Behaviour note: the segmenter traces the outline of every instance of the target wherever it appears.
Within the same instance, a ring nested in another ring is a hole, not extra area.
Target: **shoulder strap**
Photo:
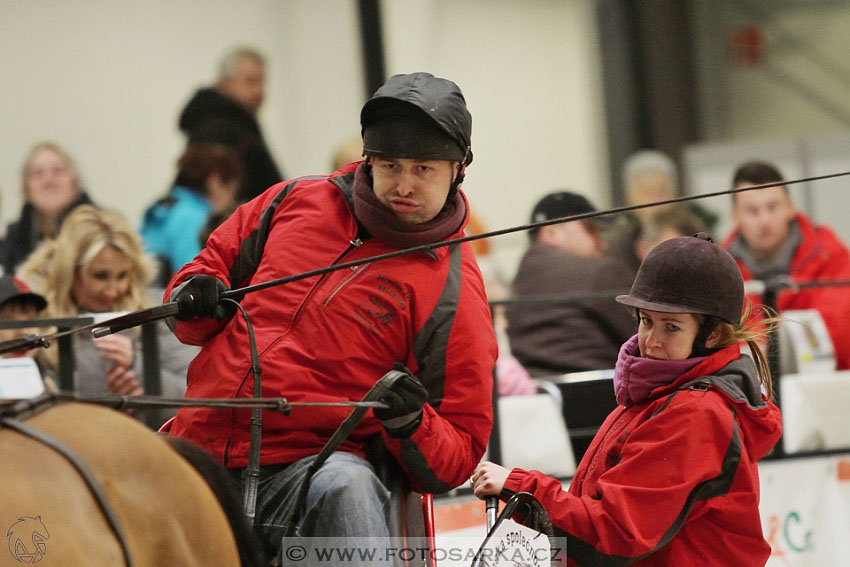
[[[241,287],[255,274],[261,260],[270,230],[272,221],[279,206],[297,185],[300,181],[326,179],[326,176],[301,177],[291,181],[281,188],[270,204],[260,215],[257,227],[241,242],[239,251],[230,269],[229,276],[231,287]]]

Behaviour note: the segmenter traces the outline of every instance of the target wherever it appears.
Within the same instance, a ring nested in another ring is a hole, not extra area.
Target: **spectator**
[[[634,247],[641,262],[651,250],[660,243],[675,237],[686,236],[691,236],[700,232],[707,232],[707,227],[700,217],[695,214],[688,208],[679,203],[655,215],[643,228]]]
[[[652,150],[641,150],[631,155],[623,164],[623,183],[626,207],[673,199],[679,195],[678,169],[674,161],[663,152]],[[670,209],[672,205],[660,205],[636,209],[624,215],[606,231],[605,237],[609,245],[608,254],[616,258],[635,274],[646,251],[641,240],[642,232],[651,226],[655,216]],[[694,214],[711,230],[717,217],[697,204],[679,205],[686,207]]]
[[[530,492],[547,509],[554,527],[566,533],[566,554],[570,565],[642,565],[675,566],[716,565],[743,567],[763,567],[772,553],[760,523],[758,461],[770,452],[781,436],[781,415],[772,398],[773,387],[767,360],[757,343],[761,335],[741,315],[744,304],[744,282],[733,258],[704,234],[668,240],[654,248],[643,261],[629,294],[616,299],[639,312],[638,332],[621,347],[615,371],[614,388],[619,406],[607,417],[578,466],[567,491],[561,481],[536,471],[510,470],[488,461],[479,465],[471,480],[475,495],[508,497],[518,492]],[[753,358],[740,351],[746,344]]]
[[[166,196],[155,203],[145,212],[140,232],[148,252],[160,260],[160,281],[163,288],[174,272],[193,259],[204,245],[200,238],[211,217],[231,210],[235,202],[236,192],[241,180],[241,166],[234,150],[221,144],[189,144],[178,162],[178,172],[173,185]]]
[[[65,216],[78,205],[92,203],[83,188],[79,172],[70,157],[63,149],[53,142],[41,142],[32,148],[25,161],[22,172],[22,180],[24,203],[19,219],[8,226],[2,249],[2,266],[5,274],[14,274],[15,270],[42,241],[55,236]]]
[[[48,241],[33,253],[21,267],[21,278],[45,296],[48,302],[47,313],[51,318],[136,310],[149,306],[146,287],[153,274],[153,261],[143,253],[141,238],[116,214],[82,205],[68,215],[55,240]],[[137,328],[93,340],[89,334],[74,335],[76,390],[84,395],[107,394],[135,395],[143,393],[140,383],[142,368],[140,329]],[[163,395],[180,397],[185,390],[187,366],[196,351],[177,342],[163,323],[157,323],[160,330],[159,337],[160,367]],[[56,349],[50,348],[47,352],[54,369],[58,364]]]
[[[797,210],[785,185],[733,194],[732,217],[736,227],[723,244],[737,261],[746,280],[760,280],[768,282],[777,278],[787,278],[800,283],[821,280],[850,280],[850,255],[847,248],[828,227],[816,224]],[[776,308],[780,311],[803,309],[818,309],[825,322],[834,346],[838,369],[850,369],[850,320],[847,316],[850,311],[850,287],[813,287],[796,290],[786,288],[778,294]],[[739,188],[784,181],[781,173],[771,164],[754,161],[742,164],[733,175],[733,188]],[[759,304],[762,298],[754,294],[751,299]]]
[[[27,321],[36,319],[45,308],[47,303],[44,297],[31,291],[24,282],[13,276],[5,275],[0,277],[0,321]],[[36,347],[2,354],[3,358],[28,357],[35,359],[40,371],[46,388],[54,391],[58,390],[53,373],[47,372],[40,352]],[[38,334],[39,328],[0,328],[0,342],[11,341],[23,337],[28,334]]]
[[[356,537],[364,545],[380,545],[387,536],[387,489],[368,461],[367,441],[377,436],[403,468],[407,482],[416,490],[440,494],[466,481],[485,451],[492,425],[492,374],[497,348],[483,285],[471,246],[464,243],[426,253],[408,254],[247,294],[241,302],[252,322],[263,360],[263,394],[298,401],[358,401],[386,373],[397,366],[403,374],[384,398],[389,406],[367,414],[340,448],[318,470],[309,487],[306,509],[298,516],[298,529],[308,547],[312,536]],[[468,215],[467,201],[460,187],[466,167],[471,161],[471,118],[461,91],[453,82],[424,73],[392,76],[361,109],[361,119],[366,161],[353,163],[329,176],[302,178],[280,184],[240,208],[212,233],[205,249],[174,277],[166,294],[181,307],[175,332],[182,341],[203,346],[190,371],[188,397],[241,397],[250,394],[251,359],[245,321],[218,302],[222,291],[410,247],[461,237]],[[318,407],[288,415],[264,414],[256,521],[271,557],[279,556],[286,522],[295,507],[296,493],[310,462],[350,411],[346,408]],[[204,447],[240,476],[248,463],[250,412],[223,412],[210,408],[181,409],[170,432]]]
[[[512,305],[506,311],[508,333],[512,352],[533,377],[589,370],[614,368],[620,344],[632,334],[633,322],[630,313],[614,301],[615,293],[628,289],[632,281],[632,275],[614,259],[603,255],[605,245],[600,236],[600,223],[596,220],[580,220],[546,226],[530,231],[531,245],[523,256],[512,285],[512,294],[515,299],[576,294],[596,294],[610,289],[612,295],[606,299],[581,299],[567,303]],[[540,200],[532,210],[531,223],[596,211],[590,202],[579,194],[563,191],[549,194]]]
[[[220,143],[234,148],[239,154],[244,174],[237,198],[241,203],[249,200],[284,179],[267,146],[257,119],[257,114],[264,100],[266,63],[262,55],[252,48],[239,47],[228,52],[220,62],[218,79],[214,87],[199,89],[181,112],[178,127],[187,135],[189,144],[198,143]]]

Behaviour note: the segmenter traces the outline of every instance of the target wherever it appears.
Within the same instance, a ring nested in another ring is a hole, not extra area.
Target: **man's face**
[[[745,242],[757,256],[768,258],[780,250],[787,240],[790,230],[789,224],[795,214],[795,208],[784,188],[780,187],[774,187],[765,189],[743,192],[736,195],[732,210],[732,218],[738,227]],[[753,185],[746,183],[736,185],[736,189]]]
[[[446,201],[455,173],[455,162],[444,160],[418,160],[406,158],[389,158],[372,156],[373,192],[382,203],[393,210],[399,218],[409,223],[420,224],[432,220],[442,209]]]
[[[243,57],[237,64],[231,77],[221,80],[218,85],[218,90],[223,94],[232,98],[252,114],[256,114],[263,103],[265,82],[265,70],[263,65],[251,58]]]
[[[599,225],[586,221],[580,220],[541,227],[538,240],[544,243],[557,248],[571,255],[580,257],[593,258],[601,256],[607,246],[601,237]]]
[[[17,300],[19,301],[10,301],[0,306],[0,320],[5,321],[17,321],[34,319],[38,316],[36,305],[30,302]],[[39,329],[27,328],[15,328],[11,329],[0,329],[0,342],[4,341],[13,340],[24,336],[29,333],[36,333]],[[1,356],[4,358],[34,356],[36,349],[5,353]]]

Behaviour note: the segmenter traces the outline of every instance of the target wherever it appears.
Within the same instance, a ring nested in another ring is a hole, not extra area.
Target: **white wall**
[[[250,43],[264,52],[269,58],[268,95],[260,116],[271,149],[288,176],[326,172],[333,147],[343,138],[359,134],[359,109],[365,99],[355,0],[189,0],[185,2],[110,0],[0,2],[0,55],[4,77],[3,102],[0,106],[0,225],[19,215],[21,164],[29,148],[38,141],[51,138],[67,148],[76,159],[95,201],[121,212],[136,226],[145,206],[167,190],[183,142],[175,123],[178,113],[195,89],[212,81],[218,56],[234,43]],[[555,187],[570,187],[589,195],[600,207],[607,205],[606,157],[593,6],[593,0],[483,1],[385,0],[382,4],[388,73],[426,70],[455,80],[466,94],[473,116],[474,158],[465,186],[477,211],[491,230],[523,223],[537,198]],[[493,239],[492,247],[505,258],[503,270],[509,274],[526,241],[524,234]]]

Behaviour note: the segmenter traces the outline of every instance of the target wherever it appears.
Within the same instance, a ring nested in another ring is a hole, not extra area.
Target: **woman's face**
[[[45,215],[53,217],[57,216],[67,209],[77,196],[78,192],[74,175],[69,164],[62,155],[49,148],[44,148],[37,151],[30,160],[27,168],[26,181],[26,199],[36,210]]]
[[[94,312],[106,312],[114,310],[116,302],[129,293],[131,282],[131,274],[133,263],[126,255],[112,247],[107,247],[102,250],[87,264],[76,270],[72,291],[74,302],[81,311]]]
[[[695,339],[699,331],[699,324],[696,318],[690,314],[680,314],[656,312],[641,309],[639,313],[640,319],[638,331],[638,344],[641,356],[647,358],[676,361],[684,360],[690,357]]]

